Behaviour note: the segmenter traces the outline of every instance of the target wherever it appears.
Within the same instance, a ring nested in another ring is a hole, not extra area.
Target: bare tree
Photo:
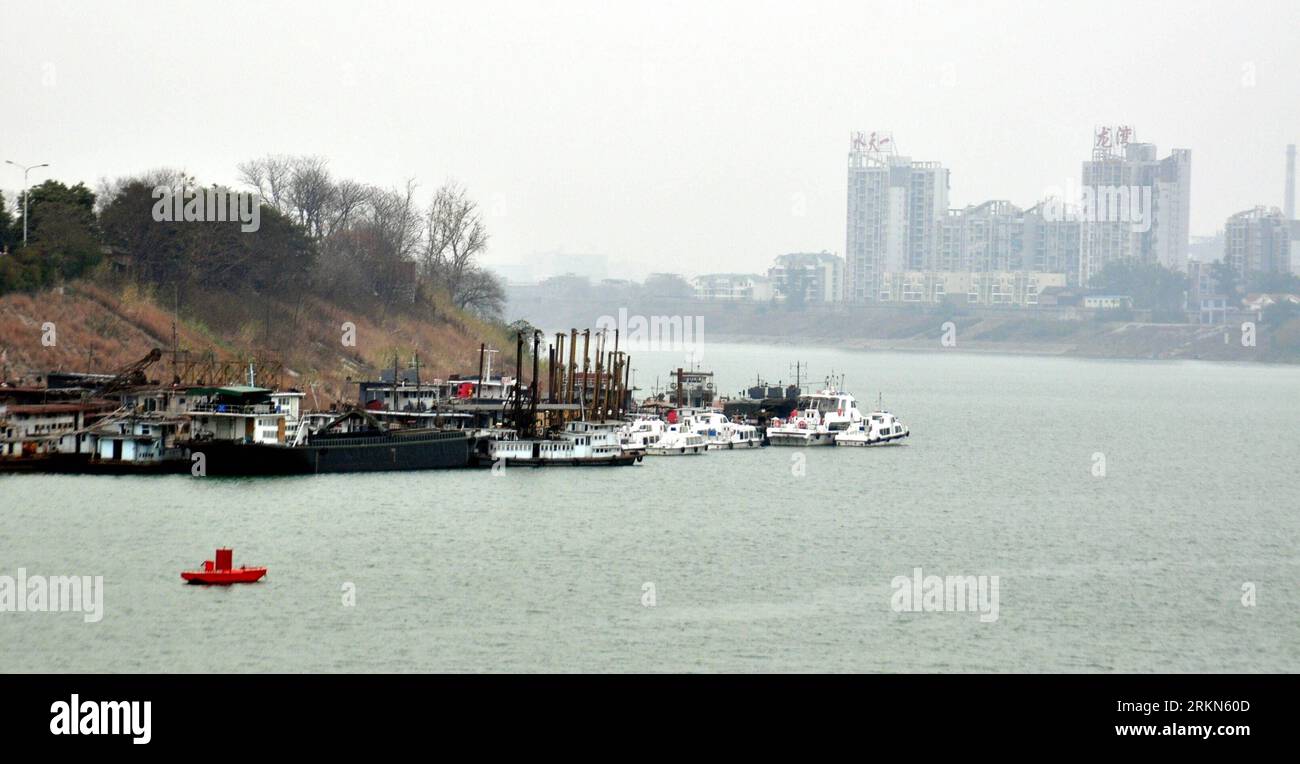
[[[468,197],[464,189],[454,182],[449,182],[436,191],[426,218],[424,244],[420,257],[420,263],[423,275],[443,287],[458,307],[465,307],[465,279],[477,256],[486,249],[488,236],[475,202]]]
[[[256,189],[262,200],[283,214],[294,217],[289,202],[289,191],[292,182],[294,159],[281,155],[269,155],[263,158],[248,161],[237,165],[241,182]]]
[[[368,207],[368,216],[359,227],[368,232],[368,268],[371,273],[375,292],[389,305],[400,297],[414,297],[416,286],[415,274],[416,264],[415,257],[420,241],[421,223],[420,214],[414,199],[416,183],[409,179],[405,188],[372,193]]]
[[[499,320],[505,308],[505,290],[500,278],[491,272],[478,266],[472,266],[463,274],[460,291],[456,298],[458,306],[488,320]]]
[[[335,186],[325,213],[325,234],[329,235],[336,231],[348,229],[355,217],[359,216],[370,201],[374,193],[374,189],[361,183],[351,180],[341,180]]]
[[[307,232],[310,237],[318,240],[326,233],[325,226],[326,214],[336,192],[336,187],[331,177],[325,159],[314,156],[302,156],[291,159],[291,174],[286,196],[287,205],[291,208],[293,217]]]

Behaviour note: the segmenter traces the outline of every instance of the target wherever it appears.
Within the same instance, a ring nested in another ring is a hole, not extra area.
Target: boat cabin
[[[284,443],[286,434],[286,413],[278,410],[271,397],[272,391],[268,389],[241,385],[237,386],[190,389],[191,399],[197,398],[198,402],[192,402],[189,411],[191,438],[195,440],[216,440],[249,443]]]

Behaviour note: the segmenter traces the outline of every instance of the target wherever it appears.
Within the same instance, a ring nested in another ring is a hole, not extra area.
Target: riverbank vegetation
[[[397,355],[405,365],[417,351],[430,371],[464,371],[475,367],[479,341],[505,345],[503,283],[479,263],[490,239],[477,205],[465,189],[451,182],[424,193],[413,181],[393,190],[333,177],[320,158],[270,156],[240,164],[241,189],[219,188],[176,170],[157,170],[88,187],[50,180],[30,189],[27,247],[22,245],[22,214],[0,201],[0,351],[10,374],[33,368],[113,369],[152,346],[173,347],[171,320],[177,319],[176,346],[197,352],[276,355],[298,375],[326,381],[343,393],[344,381],[368,368],[389,368]],[[159,219],[160,190],[203,189],[260,196],[255,231],[246,219],[203,220]],[[58,326],[58,343],[43,347],[37,329],[48,320]],[[355,345],[346,342],[345,325],[355,327]]]

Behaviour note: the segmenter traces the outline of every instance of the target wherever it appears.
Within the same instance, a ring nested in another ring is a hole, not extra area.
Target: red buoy
[[[182,579],[191,584],[224,585],[239,583],[250,583],[260,580],[267,572],[267,567],[247,567],[233,568],[232,562],[233,552],[230,548],[218,548],[215,554],[215,560],[205,560],[201,570],[181,572]]]

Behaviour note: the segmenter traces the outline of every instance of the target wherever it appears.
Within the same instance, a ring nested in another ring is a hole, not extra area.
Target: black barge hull
[[[296,446],[273,444],[249,444],[195,441],[189,444],[193,461],[200,462],[207,476],[247,476],[428,470],[470,467],[470,437],[462,431],[400,431],[379,434],[364,433],[314,436],[309,444]],[[193,454],[202,454],[202,459],[194,459]]]

